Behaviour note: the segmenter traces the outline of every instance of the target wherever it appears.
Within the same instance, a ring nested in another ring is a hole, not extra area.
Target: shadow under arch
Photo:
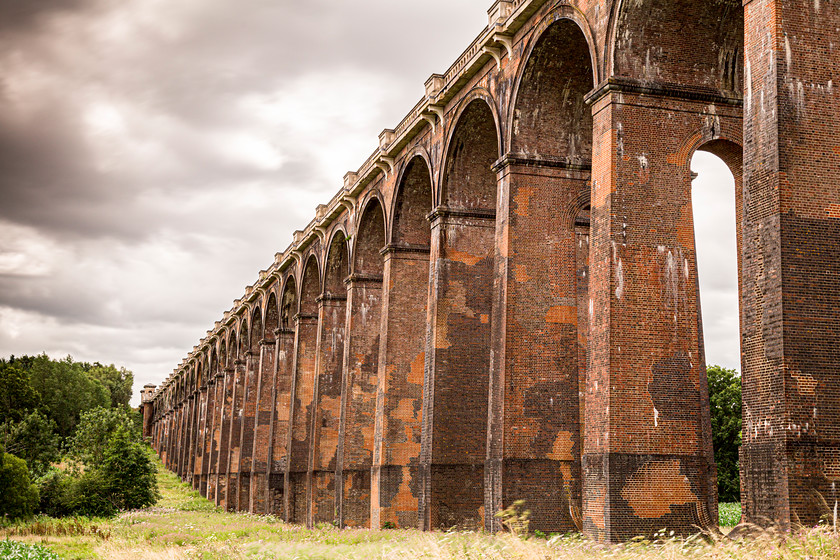
[[[485,527],[484,491],[487,436],[491,326],[498,179],[492,165],[499,159],[501,139],[498,116],[491,100],[475,92],[474,97],[464,100],[450,135],[440,181],[441,203],[430,215],[431,231],[427,341],[425,361],[420,468],[419,526],[426,529],[458,527],[476,529]]]
[[[605,56],[606,76],[624,78],[662,85],[679,84],[694,88],[740,95],[743,90],[744,22],[744,9],[740,0],[670,0],[666,2],[655,0],[616,0],[610,19]]]
[[[294,317],[296,332],[294,367],[292,375],[290,415],[287,441],[288,457],[284,476],[285,484],[284,506],[286,519],[292,523],[311,525],[308,502],[308,474],[309,451],[311,444],[311,425],[314,415],[314,391],[316,368],[318,321],[318,301],[322,286],[320,268],[316,255],[313,250],[306,259],[301,274],[299,304],[299,311]]]
[[[433,208],[432,173],[426,158],[416,153],[404,167],[398,183],[392,215],[390,244],[384,249],[381,334],[378,371],[378,387],[382,398],[377,399],[373,459],[371,474],[371,527],[376,528],[388,523],[395,527],[414,528],[418,526],[419,487],[424,483],[419,469],[426,330],[429,279],[431,231],[427,217]]]
[[[336,472],[336,486],[338,495],[338,518],[342,526],[367,527],[370,523],[371,499],[371,468],[373,463],[375,416],[381,323],[383,276],[383,258],[382,251],[386,244],[386,217],[380,194],[376,191],[364,204],[356,231],[351,274],[347,281],[347,332],[343,368],[344,376],[341,393],[341,416],[338,440],[338,458]]]
[[[319,331],[321,337],[318,341],[314,393],[314,414],[310,428],[312,444],[309,457],[310,503],[312,524],[335,522],[337,509],[335,475],[341,412],[341,390],[344,353],[347,291],[345,283],[350,271],[347,235],[339,228],[332,235],[327,251],[324,274],[323,291],[318,299]]]

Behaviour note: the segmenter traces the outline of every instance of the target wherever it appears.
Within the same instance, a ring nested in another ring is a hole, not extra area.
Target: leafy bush
[[[39,502],[38,489],[30,480],[29,474],[25,460],[4,452],[0,446],[0,515],[11,520],[31,517]]]
[[[157,471],[144,446],[133,439],[124,428],[120,427],[108,443],[101,469],[109,494],[110,500],[115,508],[122,510],[141,508],[154,504],[159,496],[156,477]]]
[[[119,427],[114,435],[108,440],[100,463],[85,468],[84,472],[78,469],[70,473],[54,470],[38,480],[41,494],[40,511],[51,516],[59,517],[70,515],[109,517],[121,510],[136,509],[154,504],[159,496],[156,477],[156,469],[144,445],[136,441],[123,427]]]
[[[134,422],[125,409],[121,408],[111,408],[97,407],[82,413],[78,428],[70,442],[70,456],[87,465],[101,465],[105,457],[105,452],[110,440],[121,429],[130,435],[137,435],[134,429]],[[139,436],[133,439],[139,442]]]
[[[45,474],[51,463],[57,461],[60,455],[60,449],[59,439],[56,433],[56,425],[54,421],[48,418],[36,410],[28,415],[15,425],[8,422],[4,425],[4,430],[7,434],[6,445],[7,452],[11,453],[25,460],[33,477],[37,477]]]
[[[0,558],[7,560],[60,560],[59,556],[45,548],[39,545],[31,545],[9,540],[0,541]]]
[[[92,469],[71,478],[65,493],[61,499],[70,514],[91,517],[109,517],[115,515],[118,510],[111,498],[107,477],[99,469]]]
[[[51,517],[61,517],[73,514],[66,500],[73,480],[66,472],[54,468],[35,481],[39,491],[40,500],[38,511]]]

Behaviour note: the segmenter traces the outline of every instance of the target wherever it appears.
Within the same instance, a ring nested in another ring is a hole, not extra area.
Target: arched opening
[[[547,27],[534,45],[520,80],[513,117],[511,152],[553,158],[572,164],[589,165],[592,151],[592,119],[591,110],[584,101],[585,95],[592,90],[594,81],[589,46],[585,37],[576,23],[567,19],[560,19]]]
[[[344,525],[358,527],[368,526],[370,522],[371,482],[371,471],[374,446],[374,434],[381,314],[383,267],[382,249],[386,246],[384,212],[378,198],[371,198],[365,207],[358,224],[353,261],[353,269],[347,285],[347,347],[344,360],[345,386],[341,425],[340,463],[338,470],[341,474],[338,484],[342,491],[339,507],[339,518]]]
[[[294,318],[298,311],[297,298],[297,290],[295,280],[293,276],[289,276],[281,299],[280,308],[280,325],[282,329],[294,330]]]
[[[431,172],[425,160],[418,155],[411,159],[406,167],[400,184],[397,190],[395,209],[392,231],[394,245],[429,247],[431,234],[427,216],[432,209],[432,197]]]
[[[491,397],[495,417],[490,454],[501,495],[494,495],[492,509],[504,508],[523,498],[532,512],[532,527],[547,532],[575,530],[575,511],[580,510],[582,482],[581,382],[585,381],[587,340],[586,318],[581,326],[582,309],[588,311],[587,271],[588,263],[588,212],[592,150],[592,115],[583,98],[595,85],[592,58],[586,36],[574,20],[559,18],[547,25],[535,39],[521,75],[511,117],[511,153],[501,160],[501,194],[505,199],[507,229],[501,231],[507,251],[500,261],[505,271],[503,302],[498,306],[504,339],[494,340],[495,354],[505,359],[493,364],[492,374],[496,390]]]
[[[204,498],[212,499],[210,493],[209,477],[212,467],[212,446],[214,411],[216,406],[216,385],[217,359],[216,342],[212,341],[207,356],[207,362],[205,384],[207,388],[202,423],[202,456],[200,493]]]
[[[741,0],[670,0],[666,2],[655,0],[624,0],[616,24],[613,47],[613,74],[650,83],[688,85],[695,88],[740,95],[743,90],[744,12]]]
[[[249,330],[249,316],[239,316],[238,355],[234,363],[231,418],[230,430],[228,484],[227,506],[228,511],[242,511],[247,509],[247,493],[246,489],[250,482],[244,480],[246,474],[243,465],[251,458],[247,455],[248,445],[243,443],[248,421],[246,411],[246,395],[250,388],[250,379],[253,375],[251,364],[251,341],[253,333]]]
[[[312,522],[316,524],[323,522],[332,523],[336,518],[336,493],[335,476],[341,412],[341,388],[344,353],[347,291],[344,282],[349,274],[349,258],[345,232],[339,230],[334,234],[329,247],[325,269],[324,290],[319,299],[320,340],[315,391],[315,416],[312,426],[313,456],[310,462],[312,466]]]
[[[308,513],[307,490],[307,480],[309,453],[311,443],[310,432],[314,413],[313,409],[318,327],[318,299],[321,292],[321,278],[318,261],[313,253],[306,261],[302,276],[299,312],[296,317],[297,347],[296,367],[292,387],[293,398],[291,414],[291,433],[288,465],[287,469],[286,504],[287,519],[294,523],[307,523]]]
[[[392,224],[392,242],[384,253],[382,308],[384,313],[378,379],[383,398],[377,401],[377,423],[382,426],[381,435],[375,443],[372,482],[371,527],[379,527],[386,523],[399,527],[417,527],[420,490],[423,482],[418,466],[421,448],[423,382],[425,355],[431,229],[427,217],[432,210],[433,195],[430,170],[424,158],[415,155],[406,166],[397,189]]]
[[[239,511],[253,511],[251,487],[254,453],[254,440],[256,429],[256,420],[259,392],[259,382],[262,369],[261,342],[263,338],[263,331],[262,310],[260,305],[255,305],[251,313],[248,328],[249,349],[245,357],[243,390],[242,421],[240,439],[240,450],[239,498],[238,507]]]
[[[294,317],[297,312],[297,287],[294,276],[290,274],[286,279],[279,301],[279,327],[276,341],[277,351],[276,379],[272,388],[273,410],[271,429],[269,459],[269,484],[268,511],[288,519],[285,507],[285,466],[287,462],[287,438],[289,434],[290,411],[292,406],[293,371],[295,350],[295,324]]]
[[[713,152],[702,148],[694,154],[691,163],[692,171],[698,174],[692,183],[692,204],[695,244],[698,272],[698,287],[701,304],[704,347],[707,365],[713,364],[740,371],[741,350],[740,343],[738,273],[738,241],[735,196],[735,176],[727,163]],[[741,150],[737,145],[732,145],[734,149]]]
[[[430,318],[425,376],[433,399],[423,402],[423,436],[428,450],[421,459],[428,481],[422,486],[421,511],[423,526],[427,528],[479,528],[484,526],[484,494],[491,331],[497,178],[491,166],[500,157],[496,121],[490,106],[484,99],[478,98],[470,102],[461,113],[453,130],[443,170],[442,191],[444,204],[432,213]]]
[[[491,109],[483,99],[476,99],[469,103],[461,114],[451,139],[443,175],[443,200],[445,205],[451,208],[488,210],[494,212],[496,207],[496,175],[492,170],[492,165],[499,158],[498,135],[495,120]]]
[[[740,271],[741,222],[742,148],[733,142],[714,141],[701,146],[691,159],[692,170],[697,174],[692,184],[691,200],[697,273],[698,328],[702,334],[701,358],[705,367],[715,365],[741,373],[741,302],[739,281]],[[740,501],[739,444],[739,430],[730,430],[722,426],[711,432],[717,471],[718,501]],[[715,385],[725,384],[725,377],[707,375],[710,395]],[[742,408],[739,400],[736,407]]]

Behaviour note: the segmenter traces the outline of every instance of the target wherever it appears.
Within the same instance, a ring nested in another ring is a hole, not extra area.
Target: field
[[[288,525],[273,517],[222,512],[167,472],[161,470],[159,480],[163,498],[154,508],[124,514],[112,520],[90,519],[58,520],[47,518],[0,529],[0,540],[8,538],[22,543],[42,545],[65,559],[133,560],[138,559],[335,559],[492,559],[496,560],[611,559],[680,559],[684,558],[741,559],[840,559],[840,536],[830,527],[811,529],[783,537],[769,533],[736,542],[717,534],[685,540],[664,536],[656,542],[638,541],[615,547],[604,547],[575,535],[523,539],[509,534],[489,535],[481,533],[441,532],[425,533],[413,530],[339,530],[329,525],[310,530]],[[0,547],[0,558],[53,558],[49,554],[34,552],[28,556],[7,552],[18,546]],[[727,506],[730,519],[740,514],[733,506]]]

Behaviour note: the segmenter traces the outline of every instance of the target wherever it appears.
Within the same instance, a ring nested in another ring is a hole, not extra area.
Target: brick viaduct
[[[430,76],[424,97],[395,129],[382,131],[378,149],[300,232],[161,386],[144,394],[147,433],[168,467],[227,509],[275,513],[294,523],[340,522],[341,526],[474,527],[497,530],[494,513],[519,498],[533,511],[533,528],[554,532],[580,528],[595,539],[616,542],[666,526],[683,533],[717,520],[717,502],[693,230],[690,159],[697,149],[715,153],[727,163],[736,179],[744,427],[741,459],[742,498],[746,519],[786,526],[818,522],[820,496],[834,503],[840,471],[840,105],[833,78],[840,76],[840,0],[514,0],[494,2],[487,27],[445,74]]]

